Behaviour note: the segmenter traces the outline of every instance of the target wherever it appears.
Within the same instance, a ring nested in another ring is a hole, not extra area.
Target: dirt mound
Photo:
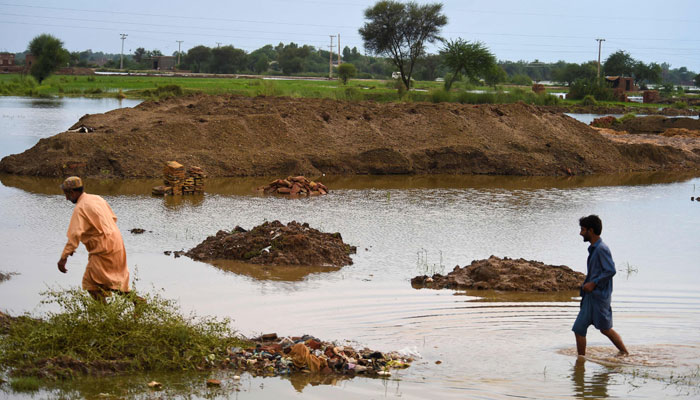
[[[492,255],[489,259],[473,261],[470,265],[463,268],[456,266],[453,271],[444,276],[437,273],[431,277],[425,275],[412,278],[411,283],[414,288],[495,290],[510,291],[545,292],[573,290],[578,290],[585,279],[585,274],[571,270],[568,266],[559,266],[547,265],[541,262],[521,259],[500,258]]]
[[[308,99],[191,95],[83,117],[72,127],[88,126],[93,132],[65,132],[42,140],[22,154],[7,156],[0,161],[0,172],[35,176],[160,177],[163,163],[175,159],[187,165],[200,165],[210,177],[225,176],[349,175],[354,174],[439,174],[567,175],[569,169],[574,174],[606,173],[671,169],[699,169],[700,156],[671,148],[659,148],[652,159],[645,155],[649,151],[638,151],[607,140],[593,129],[569,117],[542,108],[522,104],[500,105],[463,105],[459,104],[344,102],[325,99]]]
[[[692,130],[684,128],[671,128],[664,131],[661,135],[668,137],[680,136],[689,137],[700,137],[700,130]]]
[[[0,283],[4,281],[8,280],[14,275],[16,275],[16,273],[6,273],[0,272]]]
[[[249,231],[239,227],[230,232],[220,230],[215,236],[211,236],[194,248],[185,253],[190,258],[201,261],[224,259],[239,260],[254,264],[279,265],[340,266],[353,264],[350,254],[356,253],[356,247],[344,243],[340,233],[324,233],[312,228],[307,223],[299,224],[295,220],[285,225],[277,221],[263,223]]]
[[[607,126],[599,125],[597,126],[613,129],[619,131],[625,131],[631,134],[659,134],[669,129],[677,129],[700,130],[700,120],[689,118],[672,118],[661,116],[647,116],[625,119],[617,123],[611,123]]]

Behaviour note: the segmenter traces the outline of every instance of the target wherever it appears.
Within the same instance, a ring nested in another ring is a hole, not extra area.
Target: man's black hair
[[[83,193],[84,191],[84,187],[78,187],[80,188],[75,188],[69,189],[67,190],[74,192]]]
[[[589,228],[593,229],[593,230],[596,235],[600,235],[602,231],[602,222],[600,218],[596,215],[590,215],[586,217],[581,217],[579,220],[579,225],[584,228],[589,229]]]

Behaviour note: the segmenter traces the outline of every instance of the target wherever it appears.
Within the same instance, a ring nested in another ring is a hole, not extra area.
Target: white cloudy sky
[[[126,54],[140,47],[160,50],[166,55],[178,50],[178,40],[182,40],[182,51],[201,44],[211,46],[231,44],[250,52],[266,44],[295,42],[328,49],[330,35],[341,34],[341,46],[356,46],[362,52],[362,41],[357,31],[364,21],[363,11],[375,1],[351,0],[245,0],[194,0],[186,1],[138,0],[103,1],[87,0],[0,0],[0,51],[16,52],[25,50],[29,41],[38,34],[49,33],[61,39],[68,50],[88,50],[120,53],[120,33],[128,34],[124,47]],[[460,38],[483,41],[500,60],[526,60],[583,62],[597,58],[597,38],[604,38],[602,59],[619,49],[626,50],[636,59],[646,62],[669,62],[674,68],[685,66],[700,73],[700,17],[698,0],[632,1],[608,0],[490,0],[443,0],[444,11],[450,21],[441,34],[448,39]]]

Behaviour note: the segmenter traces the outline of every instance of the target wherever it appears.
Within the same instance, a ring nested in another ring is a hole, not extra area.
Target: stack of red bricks
[[[204,189],[204,179],[206,176],[201,168],[194,166],[189,168],[186,173],[183,165],[175,161],[170,161],[166,163],[163,171],[164,177],[164,185],[154,187],[152,190],[152,195],[178,195],[199,193],[203,193]]]
[[[324,195],[328,193],[328,188],[321,183],[312,181],[303,176],[290,177],[290,176],[285,179],[276,179],[269,184],[258,188],[257,190],[269,194],[278,194],[294,196],[309,196]]]

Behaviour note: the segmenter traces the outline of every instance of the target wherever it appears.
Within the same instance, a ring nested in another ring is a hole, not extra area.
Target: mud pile
[[[0,272],[0,283],[4,281],[8,280],[16,273],[6,273]]]
[[[299,224],[295,220],[285,225],[277,221],[263,223],[249,231],[237,226],[232,232],[220,230],[215,236],[210,236],[197,246],[184,253],[190,258],[201,261],[223,259],[238,260],[253,264],[276,265],[341,266],[353,264],[350,254],[356,253],[356,247],[344,243],[340,233],[324,233],[310,227],[308,223]]]
[[[386,354],[368,349],[356,350],[348,346],[338,346],[329,342],[323,342],[316,338],[310,336],[278,338],[276,334],[269,334],[255,340],[255,346],[246,349],[238,348],[231,348],[227,350],[228,358],[224,360],[222,366],[250,373],[255,376],[286,375],[297,373],[310,373],[352,375],[360,374],[367,376],[391,376],[390,369],[399,369],[408,368],[413,359],[395,352]]]
[[[192,95],[160,101],[144,102],[136,107],[114,110],[104,114],[86,115],[73,125],[89,127],[93,132],[65,132],[39,141],[35,146],[21,154],[7,156],[0,161],[0,173],[55,177],[71,175],[86,177],[159,177],[163,163],[175,159],[184,164],[202,166],[210,177],[231,176],[307,176],[369,174],[446,174],[557,175],[625,172],[656,170],[700,169],[700,155],[666,147],[650,149],[649,145],[628,145],[611,142],[592,128],[569,117],[545,108],[521,104],[499,105],[464,105],[460,104],[347,102],[319,99]]]
[[[672,118],[661,116],[647,116],[625,119],[616,123],[611,123],[607,126],[600,126],[620,131],[625,131],[631,134],[660,134],[670,129],[700,130],[700,120],[689,118]]]
[[[500,258],[492,255],[489,259],[481,260],[475,260],[470,265],[463,268],[456,266],[453,271],[444,276],[437,273],[431,277],[425,275],[412,278],[411,283],[414,288],[491,290],[537,292],[548,292],[574,290],[578,290],[585,279],[585,274],[571,270],[568,266],[559,266],[547,265],[541,262],[521,259]]]

